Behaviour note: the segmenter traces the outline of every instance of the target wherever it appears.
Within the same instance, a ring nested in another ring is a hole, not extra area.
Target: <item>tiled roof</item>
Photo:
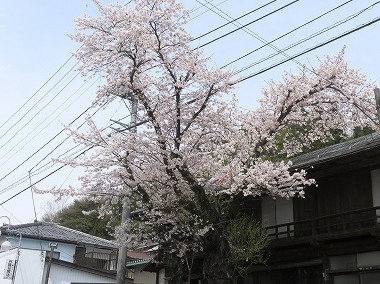
[[[117,246],[114,242],[94,236],[75,230],[61,226],[57,224],[48,222],[33,222],[35,223],[30,223],[18,225],[10,225],[9,228],[11,231],[14,230],[22,234],[22,238],[27,237],[35,239],[41,239],[62,242],[78,244],[83,244],[92,245],[110,248],[117,248]],[[0,229],[2,234],[7,234],[8,225],[3,225]]]
[[[326,147],[321,149],[292,158],[291,160],[293,164],[292,168],[302,168],[319,164],[342,157],[374,148],[380,147],[380,132],[376,132],[371,134],[361,137],[337,144]]]

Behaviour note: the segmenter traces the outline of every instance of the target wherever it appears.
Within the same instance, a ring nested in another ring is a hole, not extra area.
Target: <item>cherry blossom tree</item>
[[[224,98],[240,80],[231,78],[233,73],[207,67],[207,60],[200,49],[195,49],[189,44],[191,37],[184,29],[188,12],[173,0],[135,0],[127,5],[116,4],[107,7],[94,0],[99,10],[99,18],[77,18],[78,33],[70,37],[83,44],[77,55],[82,63],[81,70],[84,75],[101,74],[107,80],[98,92],[94,105],[121,98],[138,100],[137,120],[146,122],[135,132],[125,132],[108,135],[89,119],[89,131],[85,133],[69,130],[76,142],[94,148],[88,154],[72,160],[67,159],[60,162],[76,167],[84,167],[86,171],[81,178],[81,189],[68,189],[67,192],[89,196],[103,203],[100,214],[112,214],[112,206],[125,198],[131,199],[140,212],[138,220],[130,220],[116,230],[116,237],[130,247],[154,243],[160,244],[164,261],[171,258],[167,264],[173,273],[172,284],[189,281],[193,259],[202,254],[204,283],[230,283],[235,271],[230,265],[231,247],[225,234],[229,225],[240,218],[239,208],[247,196],[271,195],[290,198],[303,195],[304,188],[316,182],[307,178],[305,171],[292,169],[289,159],[316,141],[322,141],[332,135],[331,129],[341,129],[343,133],[350,133],[355,126],[369,126],[377,130],[374,101],[372,97],[373,87],[359,71],[348,68],[341,53],[333,57],[327,57],[317,68],[304,68],[297,74],[285,73],[282,82],[272,83],[265,89],[258,109],[246,112],[240,110],[235,99],[227,102]],[[312,127],[298,133],[300,139],[286,139],[281,148],[277,148],[276,135],[292,124]],[[267,158],[269,153],[286,155],[285,161],[275,162]],[[258,256],[256,263],[264,260]]]

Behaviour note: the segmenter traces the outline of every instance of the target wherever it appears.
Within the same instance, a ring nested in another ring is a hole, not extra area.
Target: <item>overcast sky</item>
[[[77,148],[65,153],[74,146],[66,137],[63,127],[74,121],[73,125],[78,128],[84,120],[83,116],[75,120],[90,104],[98,87],[103,82],[98,78],[83,78],[74,71],[77,61],[70,57],[80,46],[68,38],[66,34],[74,31],[74,18],[86,15],[96,15],[96,9],[90,0],[14,0],[1,2],[0,15],[0,92],[1,96],[0,111],[0,205],[0,216],[7,215],[13,224],[25,223],[41,217],[49,209],[48,202],[59,203],[52,195],[33,195],[27,186],[35,183],[42,188],[66,186],[70,184],[78,185],[75,177],[80,173],[68,168],[58,169],[59,165],[52,164],[50,159],[81,150]],[[335,10],[313,22],[232,64],[227,66],[235,71],[252,64],[254,65],[238,75],[245,77],[254,74],[293,55],[308,49],[376,19],[380,13],[380,4],[366,0],[347,1],[283,0],[273,1],[253,0],[213,0],[207,6],[215,11],[207,10],[205,0],[182,0],[191,11],[187,29],[195,36],[199,36],[263,5],[268,5],[233,23],[237,25],[256,21],[247,27],[206,45],[204,49],[206,55],[211,56],[210,66],[219,68],[273,40],[331,10]],[[284,71],[298,72],[300,65],[315,66],[326,54],[335,55],[346,45],[346,59],[350,66],[361,70],[375,83],[379,77],[379,40],[380,21],[299,57],[294,61],[289,61],[239,84],[234,91],[245,109],[254,108],[262,90],[270,80],[279,81]],[[109,119],[119,119],[128,114],[123,103],[115,103],[106,110],[98,112],[97,120],[103,128],[112,123]],[[236,29],[232,23],[192,43],[195,48]],[[281,49],[298,42],[302,43],[268,60],[260,61]],[[301,42],[308,36],[321,33],[312,39]],[[322,30],[335,25],[336,27],[324,32]],[[345,20],[342,24],[337,26],[337,22]]]

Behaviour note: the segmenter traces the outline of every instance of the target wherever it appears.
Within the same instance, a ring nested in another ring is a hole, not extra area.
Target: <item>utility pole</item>
[[[56,243],[49,243],[49,246],[51,249],[49,257],[49,260],[47,269],[45,279],[45,284],[48,284],[49,283],[49,279],[51,267],[53,255],[54,249],[57,248],[58,244]]]
[[[125,284],[126,265],[127,259],[127,245],[123,244],[119,249],[118,253],[117,270],[116,280],[116,284]],[[136,125],[137,117],[137,111],[138,99],[131,97],[131,105],[130,132],[137,133],[137,123]],[[130,196],[125,196],[123,202],[121,223],[123,224],[130,219],[131,207]],[[127,234],[130,232],[124,232]]]

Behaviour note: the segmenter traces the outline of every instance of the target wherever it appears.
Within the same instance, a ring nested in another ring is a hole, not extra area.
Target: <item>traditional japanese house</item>
[[[269,284],[319,284],[323,283],[336,284],[367,284],[380,283],[380,139],[379,132],[328,147],[296,157],[292,160],[294,169],[306,169],[310,178],[314,178],[318,185],[305,189],[305,198],[296,197],[292,199],[265,197],[253,199],[248,203],[267,229],[270,240],[268,248],[269,259],[265,265],[255,266],[251,274],[241,281],[242,284],[252,283]]]

